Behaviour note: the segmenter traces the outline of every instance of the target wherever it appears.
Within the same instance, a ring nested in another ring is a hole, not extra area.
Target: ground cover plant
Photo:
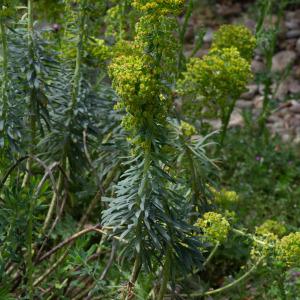
[[[292,144],[283,145],[281,137],[272,135],[267,126],[276,92],[272,83],[282,81],[289,71],[290,64],[280,76],[272,71],[272,61],[284,12],[289,7],[297,7],[297,1],[261,0],[248,4],[259,7],[254,30],[242,24],[221,24],[213,35],[211,44],[204,54],[200,54],[206,38],[206,29],[196,25],[193,47],[188,51],[186,46],[190,24],[207,3],[194,0],[137,0],[129,1],[69,0],[41,1],[2,0],[0,16],[1,49],[0,130],[0,299],[146,299],[298,299],[300,292],[299,278],[300,256],[299,203],[299,153]],[[244,111],[244,126],[232,130],[230,122],[241,96],[252,80],[263,86],[263,100],[260,114],[254,115],[248,111]],[[265,58],[267,67],[261,75],[254,74],[251,63],[258,50]],[[211,127],[211,119],[216,119],[220,125],[217,131]],[[267,27],[273,14],[278,18]]]

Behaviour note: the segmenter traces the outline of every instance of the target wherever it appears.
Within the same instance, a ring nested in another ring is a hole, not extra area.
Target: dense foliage
[[[257,46],[267,55],[273,51],[260,41],[266,37],[263,26],[270,11],[271,0],[259,1],[264,6],[254,33],[243,25],[222,25],[215,34],[208,53],[200,57],[196,55],[201,47],[202,33],[190,55],[183,50],[188,23],[199,2],[192,0],[152,0],[116,1],[78,0],[36,1],[2,0],[0,16],[1,41],[0,146],[0,299],[156,299],[203,299],[208,296],[218,297],[235,289],[234,299],[244,299],[243,288],[246,281],[255,271],[259,280],[257,289],[264,289],[265,282],[271,277],[266,296],[275,299],[298,299],[299,283],[289,287],[289,273],[300,268],[300,238],[297,204],[294,212],[287,211],[299,194],[299,188],[294,188],[299,175],[284,166],[291,159],[299,167],[299,159],[292,147],[277,152],[279,138],[270,136],[265,123],[269,112],[269,73],[261,81],[266,88],[262,114],[255,119],[245,115],[245,125],[243,129],[229,130],[229,122],[237,101],[252,78],[251,61]],[[220,130],[214,133],[208,125],[210,117],[221,120]],[[285,6],[277,7],[279,17]],[[276,181],[276,191],[271,188]]]

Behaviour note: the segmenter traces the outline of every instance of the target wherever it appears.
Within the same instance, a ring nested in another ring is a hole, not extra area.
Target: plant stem
[[[247,237],[251,239],[259,244],[263,245],[264,247],[266,244],[266,243],[260,240],[255,238],[256,237],[250,234],[245,233],[242,231],[234,228],[230,229],[235,233],[239,235]]]
[[[86,13],[85,9],[86,9],[87,0],[83,0],[83,2],[81,6],[80,16],[79,33],[77,45],[76,59],[74,75],[73,76],[72,97],[71,101],[72,109],[72,114],[77,104],[79,93],[80,86],[81,72],[82,55],[83,49],[83,42],[85,34],[86,18]]]
[[[123,299],[124,300],[130,300],[132,297],[132,291],[134,287],[136,281],[140,272],[142,265],[141,259],[139,254],[137,254],[135,260],[133,269],[130,280],[128,284],[127,290],[125,294],[124,292]]]
[[[234,281],[225,286],[218,289],[212,290],[213,291],[208,291],[203,294],[203,296],[207,296],[223,292],[237,285],[242,281],[249,277],[257,268],[261,262],[262,262],[265,257],[263,256],[258,260],[256,264],[251,267],[247,272],[240,277]],[[193,297],[198,296],[200,295],[196,293],[193,293],[191,296]]]
[[[169,280],[171,268],[171,248],[169,245],[168,247],[165,262],[163,269],[163,275],[162,282],[157,299],[158,300],[163,300],[165,294],[167,289],[167,285]]]
[[[139,201],[138,205],[140,206],[140,202],[145,192],[148,182],[148,172],[151,165],[151,140],[150,138],[145,141],[144,163],[143,174],[140,186],[139,185],[138,196],[138,201]],[[142,265],[141,257],[139,253],[136,253],[134,266],[131,277],[130,281],[128,284],[126,295],[123,296],[123,299],[127,300],[131,299],[132,294],[132,290],[137,279]],[[136,235],[140,240],[141,243],[142,241],[141,226],[142,226],[141,219],[142,214],[141,214],[138,220],[138,222],[136,230]]]
[[[223,109],[221,113],[222,113],[221,120],[222,118],[222,126],[220,136],[220,140],[218,150],[219,153],[221,149],[222,149],[227,132],[228,127],[231,115],[235,106],[236,100],[234,99],[233,98],[231,102],[229,105],[228,109]]]
[[[8,55],[9,57],[8,50],[8,44],[7,40],[6,29],[5,20],[2,14],[0,19],[1,25],[1,33],[2,53],[2,70],[3,74],[2,79],[2,93],[1,91],[2,99],[2,103],[3,107],[2,108],[1,117],[4,122],[7,120],[8,104],[8,95],[7,97],[8,87],[9,78],[8,71]],[[2,7],[2,11],[3,13],[3,9]],[[5,141],[3,141],[4,145]]]
[[[215,254],[218,249],[220,245],[220,244],[221,243],[217,242],[213,249],[210,253],[209,255],[205,261],[202,266],[205,267],[209,264]]]
[[[27,274],[28,288],[29,300],[33,300],[33,270],[32,251],[32,245],[33,225],[33,199],[30,199],[29,214],[28,222],[27,237]]]
[[[220,293],[225,291],[229,289],[234,287],[244,280],[248,278],[257,268],[261,262],[262,262],[265,257],[266,256],[262,256],[256,263],[256,264],[251,267],[247,272],[237,279],[230,283],[220,288],[212,290],[206,292],[200,291],[194,292],[190,294],[181,294],[181,296],[192,297],[201,297],[208,296]]]
[[[36,143],[36,95],[35,90],[33,85],[30,89],[29,100],[29,116],[30,130],[31,138],[29,150],[29,153],[31,156],[34,155],[34,150]],[[33,5],[32,0],[28,0],[28,6],[27,10],[28,16],[27,30],[28,36],[28,48],[29,62],[31,66],[34,76],[35,77],[34,63],[35,59],[34,48],[34,38],[33,15]],[[29,158],[26,166],[27,172],[24,177],[22,187],[25,187],[28,183],[31,174],[32,168],[32,160],[33,159]]]

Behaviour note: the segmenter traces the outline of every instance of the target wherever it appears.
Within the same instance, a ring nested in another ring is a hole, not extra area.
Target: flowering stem
[[[245,233],[242,231],[234,228],[230,229],[235,233],[239,235],[247,237],[251,239],[259,244],[263,245],[263,246],[267,245],[266,243],[258,239],[256,239],[256,237],[250,234]]]
[[[205,292],[196,292],[191,294],[190,296],[194,297],[203,296],[208,296],[219,293],[223,292],[237,285],[241,282],[247,278],[254,272],[265,257],[263,255],[256,263],[256,264],[251,267],[247,272],[240,277],[234,281],[220,288],[213,290]]]
[[[231,103],[230,103],[228,108],[226,111],[226,108],[222,109],[222,114],[221,118],[222,122],[222,126],[220,136],[220,140],[219,145],[218,152],[220,151],[224,144],[224,141],[226,136],[229,123],[231,115],[235,106],[236,100],[234,99],[232,99]]]
[[[209,255],[205,261],[202,266],[205,267],[209,264],[215,254],[218,249],[220,245],[220,244],[221,243],[217,242],[214,247],[212,251],[211,251]]]

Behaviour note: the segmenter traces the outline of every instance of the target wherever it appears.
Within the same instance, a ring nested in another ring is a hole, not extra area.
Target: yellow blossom
[[[195,224],[195,226],[200,228],[203,232],[204,238],[205,238],[210,242],[214,244],[224,242],[227,238],[229,232],[230,226],[229,222],[220,214],[215,212],[207,212],[201,217],[203,218],[199,218]]]

